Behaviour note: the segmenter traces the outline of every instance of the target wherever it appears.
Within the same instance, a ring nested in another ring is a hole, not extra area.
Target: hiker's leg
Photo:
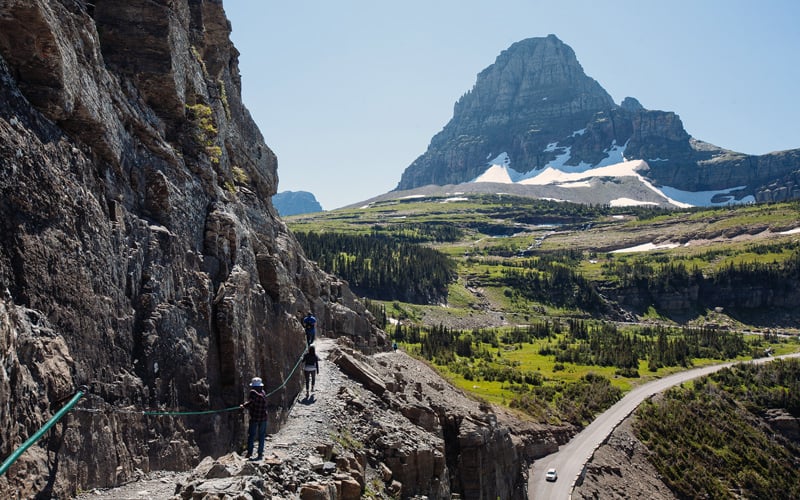
[[[264,422],[259,422],[258,428],[259,438],[258,459],[262,459],[263,457],[265,442],[267,426],[267,421],[262,421]]]
[[[310,373],[312,373],[313,372],[305,371],[304,369],[305,385],[306,393],[308,393],[309,387],[309,381]]]
[[[310,375],[311,381],[311,388],[313,392],[315,384],[316,372],[314,371],[310,372],[306,372],[312,374]]]
[[[257,422],[250,420],[248,428],[248,436],[247,455],[249,458],[252,454],[257,427]]]

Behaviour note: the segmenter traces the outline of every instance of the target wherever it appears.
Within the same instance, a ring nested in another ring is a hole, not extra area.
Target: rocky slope
[[[523,422],[504,411],[472,400],[442,380],[431,368],[400,351],[364,356],[343,340],[320,339],[316,344],[322,360],[316,390],[307,397],[298,397],[284,426],[268,440],[263,462],[246,462],[240,449],[215,459],[208,457],[189,474],[163,475],[130,483],[122,488],[86,492],[81,499],[120,500],[144,492],[147,496],[166,498],[216,498],[221,494],[244,499],[267,498],[305,499],[410,498],[448,499],[453,498],[524,499],[528,463],[562,445],[574,431],[570,428],[552,429]]]
[[[326,332],[349,335],[365,351],[385,349],[385,335],[375,327],[368,312],[343,283],[321,272],[305,256],[269,202],[277,187],[276,160],[241,101],[236,50],[228,39],[231,28],[219,0],[99,2],[72,0],[11,0],[0,3],[0,363],[0,456],[6,457],[45,422],[82,383],[91,387],[87,399],[97,411],[70,413],[46,438],[26,452],[0,480],[1,497],[65,496],[81,488],[119,484],[140,471],[194,467],[200,457],[228,451],[243,428],[240,420],[224,413],[213,419],[147,420],[132,412],[150,408],[194,410],[216,409],[238,404],[250,377],[259,373],[270,383],[288,374],[304,341],[297,313],[313,307]],[[276,423],[300,389],[298,377],[271,398]]]
[[[405,191],[431,184],[440,186],[467,183],[484,173],[501,154],[506,153],[511,168],[520,173],[531,173],[557,163],[566,172],[582,171],[602,164],[615,152],[621,152],[626,160],[645,160],[649,169],[643,174],[652,184],[692,192],[730,190],[730,198],[741,200],[750,196],[758,200],[779,201],[797,197],[797,186],[793,179],[800,170],[800,149],[755,156],[729,151],[691,138],[676,113],[646,109],[636,99],[628,97],[618,106],[596,81],[585,75],[572,49],[553,35],[517,42],[499,55],[494,63],[478,74],[474,87],[455,104],[453,118],[432,140],[427,150],[404,171],[396,190]],[[543,196],[528,187],[531,196]]]
[[[573,493],[572,498],[581,499],[626,499],[647,498],[657,500],[666,500],[686,497],[686,493],[674,492],[668,487],[663,477],[647,457],[658,456],[659,450],[648,449],[637,437],[634,428],[637,416],[633,415],[623,420],[603,444],[599,446],[586,466],[585,473]],[[797,443],[800,436],[800,420],[784,408],[772,408],[758,415],[749,415],[744,418],[750,421],[755,429],[765,429],[770,441],[779,446],[787,446],[786,442]],[[743,498],[767,498],[762,495],[753,496],[753,491],[730,489],[731,495]],[[775,477],[761,478],[761,486],[769,490],[780,480],[780,475],[776,472]],[[726,461],[722,458],[715,466],[723,469],[718,474],[722,478],[731,476],[730,471],[725,471]],[[744,477],[751,472],[735,469],[732,475],[740,474]],[[716,444],[697,444],[700,446],[713,448]],[[783,492],[786,498],[793,497],[787,492]],[[706,492],[707,496],[714,496],[713,493]],[[739,419],[731,415],[730,419]],[[752,456],[749,460],[756,461]]]
[[[583,480],[574,490],[572,497],[576,499],[627,499],[646,498],[654,500],[669,500],[678,498],[664,483],[660,475],[647,458],[651,452],[635,436],[632,429],[632,416],[623,421],[603,445],[598,448],[587,465]]]

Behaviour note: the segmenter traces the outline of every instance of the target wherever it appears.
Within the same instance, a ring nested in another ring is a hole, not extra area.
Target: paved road
[[[649,397],[681,383],[701,376],[709,374],[736,363],[731,362],[722,364],[698,368],[678,373],[647,383],[632,390],[614,405],[598,417],[588,426],[557,452],[536,461],[529,471],[528,498],[537,500],[544,499],[569,499],[572,492],[574,482],[597,447],[606,439],[619,423],[634,411],[639,404]],[[558,480],[552,483],[545,482],[544,473],[550,468],[557,468]],[[800,353],[768,358],[761,358],[752,362],[761,363],[780,358],[800,357]]]

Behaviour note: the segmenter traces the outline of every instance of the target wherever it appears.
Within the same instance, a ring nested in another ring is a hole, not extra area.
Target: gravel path
[[[336,396],[337,390],[344,382],[345,377],[335,365],[326,362],[329,351],[333,348],[335,340],[327,338],[318,338],[315,343],[317,355],[320,359],[320,372],[317,376],[316,381],[315,391],[310,393],[310,397],[306,399],[304,390],[299,394],[289,413],[286,424],[275,434],[268,436],[265,457],[274,456],[280,458],[286,458],[287,450],[304,449],[313,450],[323,439],[330,439],[327,435],[328,422],[333,418],[336,412],[341,410],[339,402]]]

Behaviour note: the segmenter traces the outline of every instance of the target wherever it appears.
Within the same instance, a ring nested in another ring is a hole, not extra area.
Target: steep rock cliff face
[[[729,313],[737,317],[761,318],[757,320],[764,324],[789,324],[793,322],[794,313],[800,305],[800,288],[796,276],[775,278],[766,282],[758,283],[740,278],[721,283],[692,278],[681,284],[674,284],[668,290],[649,289],[645,286],[631,286],[614,289],[604,289],[603,293],[624,307],[641,311],[652,305],[660,312],[669,315],[691,314],[699,311],[723,308]]]
[[[524,160],[528,170],[542,166],[553,156],[543,152],[549,142],[560,140],[562,131],[582,129],[596,112],[614,107],[613,99],[597,82],[585,75],[572,50],[555,36],[551,35],[545,38],[534,38],[518,42],[499,55],[496,62],[481,72],[473,89],[462,97],[455,105],[453,118],[432,140],[427,152],[406,169],[396,189],[401,190],[431,184],[455,184],[473,179],[485,170],[487,162],[495,155],[506,151],[515,162]]]
[[[313,308],[325,333],[350,335],[363,350],[383,348],[386,339],[345,284],[325,274],[307,260],[269,202],[277,187],[276,160],[241,101],[237,57],[221,2],[211,0],[95,2],[68,0],[8,0],[0,4],[0,293],[0,456],[6,457],[52,415],[80,383],[90,385],[91,393],[40,443],[24,454],[0,481],[0,496],[71,493],[76,488],[114,485],[129,478],[135,469],[182,469],[194,464],[200,456],[228,451],[242,432],[239,414],[222,413],[201,417],[142,416],[142,409],[203,410],[233,407],[242,401],[250,376],[263,376],[270,390],[287,378],[305,345],[297,313]],[[272,396],[274,426],[300,386],[296,376]]]
[[[344,350],[329,358],[347,374],[382,401],[372,407],[384,404],[396,414],[400,414],[412,424],[402,427],[409,435],[434,436],[433,446],[401,446],[404,441],[380,431],[381,418],[368,412],[359,418],[370,420],[364,423],[365,439],[372,442],[369,447],[391,471],[393,479],[402,484],[402,499],[424,494],[430,498],[449,498],[456,494],[465,499],[527,499],[527,466],[535,460],[556,451],[578,431],[571,426],[547,426],[520,419],[508,411],[470,398],[441,379],[429,366],[406,355],[380,354],[369,358]]]
[[[759,188],[756,194],[756,200],[760,202],[777,202],[790,200],[800,198],[800,169]],[[793,151],[785,152],[785,155],[800,154]]]
[[[453,117],[432,140],[427,150],[404,171],[396,190],[407,190],[424,186],[468,183],[483,173],[498,155],[506,153],[512,169],[520,173],[528,173],[556,163],[580,171],[602,163],[614,149],[629,160],[645,160],[650,168],[644,175],[657,186],[667,186],[689,191],[707,191],[740,188],[731,192],[734,198],[783,199],[796,195],[796,189],[781,179],[800,168],[800,149],[755,156],[732,152],[694,139],[686,132],[676,113],[645,109],[636,99],[628,97],[618,106],[599,83],[585,75],[572,49],[553,35],[543,38],[533,38],[517,42],[499,55],[494,64],[479,73],[474,87],[455,104]]]

